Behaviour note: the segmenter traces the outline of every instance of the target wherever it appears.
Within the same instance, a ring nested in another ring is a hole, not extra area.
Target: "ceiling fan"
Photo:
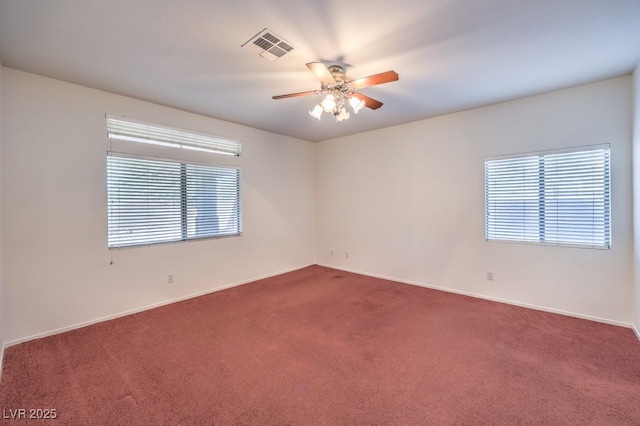
[[[360,89],[399,80],[397,72],[390,71],[352,80],[345,73],[343,67],[336,65],[327,66],[321,62],[313,62],[305,64],[321,82],[321,89],[274,96],[273,99],[279,99],[311,95],[323,94],[327,95],[309,114],[315,118],[320,119],[323,112],[331,113],[339,121],[349,118],[350,114],[346,109],[346,104],[349,103],[355,114],[365,106],[374,110],[381,107],[383,103],[357,92]]]

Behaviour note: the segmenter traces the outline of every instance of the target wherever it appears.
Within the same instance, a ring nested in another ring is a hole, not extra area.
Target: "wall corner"
[[[633,220],[633,290],[633,329],[640,340],[640,235],[640,62],[636,67],[632,75],[632,171],[633,175],[632,182],[632,188],[633,210],[632,214]]]

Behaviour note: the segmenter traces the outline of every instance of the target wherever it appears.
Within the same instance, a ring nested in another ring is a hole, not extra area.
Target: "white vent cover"
[[[270,61],[274,61],[282,57],[291,52],[294,48],[291,44],[275,34],[266,28],[260,32],[242,45],[241,47],[249,48],[257,53],[262,57]]]

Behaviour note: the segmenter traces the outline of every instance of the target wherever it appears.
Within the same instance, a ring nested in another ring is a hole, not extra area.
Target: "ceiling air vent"
[[[288,42],[276,35],[271,31],[266,28],[243,44],[241,47],[249,48],[257,53],[262,57],[270,61],[274,61],[293,51],[294,47]]]

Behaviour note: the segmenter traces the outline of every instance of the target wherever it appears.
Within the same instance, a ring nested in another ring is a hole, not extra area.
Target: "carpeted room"
[[[634,424],[640,416],[638,397],[639,342],[628,329],[345,272],[312,265],[296,271],[8,348],[0,397],[6,407],[37,407],[54,410],[59,420],[72,424],[530,424]]]
[[[591,418],[634,424],[633,412],[624,408],[634,397],[623,398],[638,382],[638,364],[629,341],[638,343],[631,328],[637,321],[637,284],[634,274],[634,215],[633,179],[637,171],[632,155],[637,136],[638,73],[628,72],[490,105],[315,142],[221,119],[222,114],[199,114],[114,90],[106,90],[20,69],[2,55],[2,223],[3,339],[8,364],[20,346],[32,351],[46,343],[79,342],[108,368],[107,353],[91,337],[93,325],[124,330],[104,346],[122,359],[132,349],[119,346],[138,335],[135,329],[119,329],[137,322],[144,309],[179,302],[149,313],[157,328],[142,329],[176,344],[182,323],[169,330],[156,315],[164,309],[189,310],[192,296],[231,298],[265,283],[239,285],[309,268],[338,275],[349,271],[394,280],[407,305],[450,296],[406,285],[411,284],[479,298],[467,305],[482,312],[487,299],[512,304],[495,306],[526,322],[512,321],[523,340],[509,339],[520,350],[542,339],[532,353],[507,351],[503,339],[494,365],[510,368],[517,357],[523,370],[548,358],[534,358],[541,347],[574,377],[574,398],[561,409],[535,388],[525,391],[514,379],[525,373],[513,371],[505,389],[542,399],[529,407],[534,418],[549,419],[540,406],[568,415],[563,420],[579,419],[589,397],[605,378],[624,387],[603,399],[610,411]],[[107,249],[106,152],[105,114],[114,114],[242,140],[243,152],[237,160],[242,170],[243,236],[118,250]],[[379,313],[364,295],[359,303],[326,307],[326,299],[317,299],[314,313],[326,308],[334,317],[307,317],[303,309],[271,304],[266,294],[260,317],[245,318],[246,324],[233,315],[226,333],[253,324],[279,307],[318,336],[315,355],[301,349],[300,366],[275,364],[270,374],[280,373],[297,388],[280,397],[279,388],[266,382],[250,383],[251,374],[236,368],[238,382],[227,390],[249,401],[242,409],[219,410],[220,423],[256,423],[273,418],[275,423],[313,423],[277,404],[302,397],[305,385],[308,393],[331,387],[348,407],[322,409],[321,399],[308,398],[306,407],[326,423],[345,423],[375,406],[393,390],[398,406],[386,405],[387,414],[376,411],[381,423],[421,422],[410,413],[422,396],[412,393],[428,377],[413,370],[427,361],[419,353],[439,354],[416,336],[422,332],[437,341],[428,318],[408,316],[407,331],[394,333],[375,321]],[[487,157],[603,143],[611,145],[611,248],[606,250],[486,242],[484,231],[484,162]],[[510,406],[515,402],[482,378],[489,366],[468,365],[471,379],[441,405],[460,403],[468,417],[439,417],[441,423],[485,422],[473,387],[508,399],[496,399],[495,419],[525,419]],[[397,103],[394,86],[421,79],[391,61],[372,64],[360,75],[395,68],[401,79],[373,93],[386,103],[379,111],[362,111],[345,122],[313,121],[307,123],[314,131],[380,120]],[[358,371],[366,359],[365,345],[344,335],[354,327],[341,314],[354,313],[353,323],[370,320],[382,343],[372,338],[369,344],[399,343],[369,362],[380,367],[388,386],[373,394],[374,371]],[[614,345],[586,345],[603,349],[602,357],[628,369],[608,374],[600,361],[565,360],[584,328],[620,336]],[[296,352],[299,337],[283,333],[258,337],[242,359],[250,367],[264,366],[270,351]],[[79,360],[60,345],[60,354],[41,357],[61,369],[57,372],[76,371],[100,390],[105,371],[89,369],[92,359]],[[448,333],[460,332],[472,346],[487,344],[470,336],[461,307],[436,313]],[[152,361],[113,371],[109,383],[135,375],[137,367],[148,368],[138,385],[154,394],[148,380],[165,375]],[[150,402],[134,387],[111,394],[115,406],[95,408],[95,413]],[[254,66],[273,71],[273,67],[289,67],[300,79],[313,78],[302,61],[268,63],[256,55]],[[275,72],[265,94],[269,102],[272,95],[298,89]],[[352,380],[361,389],[347,396],[337,374],[355,370]],[[395,369],[390,356],[402,348],[417,363]],[[572,337],[558,333],[552,344],[546,339],[546,318],[551,318]],[[305,120],[310,106],[295,104],[269,104],[268,110],[301,110]],[[213,389],[196,374],[185,372],[183,385]],[[5,408],[57,408],[9,398]],[[55,391],[69,400],[82,401],[82,390],[73,386]],[[222,333],[230,352],[215,355],[228,360],[244,348]],[[295,381],[308,364],[311,373],[327,375],[315,382]],[[325,349],[341,346],[355,358],[335,359]],[[11,398],[19,396],[4,370],[1,385]],[[168,363],[178,363],[169,352],[160,354],[151,347],[149,353]],[[595,375],[589,381],[575,371],[579,365]],[[320,353],[337,366],[313,364]],[[261,327],[283,326],[282,319],[271,318]],[[443,352],[451,356],[457,342],[448,340]],[[63,417],[66,402],[53,400]],[[177,419],[190,422],[184,411],[176,410]],[[436,384],[441,371],[427,371]],[[392,312],[404,316],[398,299]],[[450,356],[458,367],[469,360]],[[488,322],[500,329],[503,324],[494,317]],[[220,406],[233,402],[220,394]],[[266,358],[255,354],[262,343]],[[215,409],[209,400],[202,414]],[[529,322],[542,317],[537,328]],[[548,315],[525,307],[551,311]],[[301,79],[299,91],[308,87]]]

